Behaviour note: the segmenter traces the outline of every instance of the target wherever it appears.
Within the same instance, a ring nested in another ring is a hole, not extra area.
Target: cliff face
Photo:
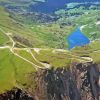
[[[75,64],[67,70],[63,69],[59,69],[53,70],[55,69],[48,70],[44,72],[38,72],[37,75],[37,79],[35,80],[39,80],[35,82],[37,82],[37,87],[35,93],[36,95],[34,96],[38,99],[35,100],[100,100],[100,85],[99,74],[100,66],[96,64],[89,63],[87,64],[81,64],[75,65]]]
[[[4,94],[1,94],[0,96],[0,100],[7,100],[9,99],[5,99],[4,96],[9,98],[12,97],[14,97],[10,100],[100,100],[100,79],[99,81],[100,73],[100,65],[89,63],[85,64],[74,64],[68,69],[58,69],[42,70],[38,71],[35,76],[36,86],[35,91],[31,94],[33,94],[33,97],[32,97],[28,94],[27,93],[20,90],[18,91],[20,92],[16,92],[16,90],[13,90],[13,93],[12,90]],[[18,96],[20,98],[17,98]],[[15,97],[16,97],[15,99],[14,98]]]

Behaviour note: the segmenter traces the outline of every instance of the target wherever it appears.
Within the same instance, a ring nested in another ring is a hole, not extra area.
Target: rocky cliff
[[[27,93],[20,90],[17,90],[20,92],[16,92],[14,89],[12,93],[12,90],[4,94],[1,94],[0,96],[0,100],[100,100],[100,66],[99,64],[88,63],[86,64],[75,64],[75,63],[71,65],[72,66],[68,68],[70,69],[58,68],[59,69],[42,70],[38,71],[35,76],[36,87],[35,90],[32,94],[32,96],[31,96]],[[12,97],[14,98],[10,99],[6,99],[8,98],[11,98]],[[18,98],[13,99],[15,98],[13,97],[18,97]],[[7,98],[5,99],[4,97],[6,96]],[[13,93],[14,91],[14,95]]]

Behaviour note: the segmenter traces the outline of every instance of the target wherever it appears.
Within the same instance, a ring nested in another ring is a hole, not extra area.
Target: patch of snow
[[[88,25],[82,25],[80,28],[81,31],[84,30],[82,29]]]
[[[100,25],[100,21],[99,21],[95,23],[97,24],[95,25]]]

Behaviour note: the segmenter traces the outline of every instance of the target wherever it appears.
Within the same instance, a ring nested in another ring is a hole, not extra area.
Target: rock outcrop
[[[17,88],[13,88],[12,90],[5,92],[7,93],[0,94],[0,100],[34,100],[32,96],[31,96],[27,93],[23,91],[22,90]]]
[[[0,100],[100,100],[100,65],[98,64],[89,63],[85,64],[78,64],[74,63],[67,69],[63,68],[53,69],[54,68],[47,70],[41,70],[36,73],[34,77],[35,77],[36,87],[35,86],[35,91],[30,94],[34,94],[32,96],[28,95],[29,91],[27,89],[28,93],[21,91],[23,90],[18,89],[14,89],[5,93],[0,95]]]
[[[37,73],[36,84],[37,82],[37,87],[35,93],[36,100],[100,100],[100,71],[100,66],[96,64],[89,63],[87,64],[73,64],[69,69],[65,69],[59,68],[55,70],[54,69],[43,71]]]

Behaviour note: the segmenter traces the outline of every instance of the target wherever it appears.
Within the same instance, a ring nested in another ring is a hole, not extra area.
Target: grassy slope
[[[29,22],[33,22],[29,24],[32,24],[31,26],[29,25],[29,27],[18,22],[19,21],[12,20],[10,15],[3,10],[1,8],[0,13],[1,11],[0,18],[1,19],[0,22],[3,24],[0,24],[0,28],[1,27],[7,31],[11,32],[15,34],[20,34],[23,38],[23,36],[25,37],[32,43],[33,47],[47,47],[58,48],[62,48],[66,49],[66,36],[72,32],[74,28],[78,25],[87,25],[83,30],[84,34],[85,34],[90,38],[91,38],[91,34],[89,33],[95,33],[97,34],[95,38],[97,38],[96,39],[100,37],[99,30],[100,32],[100,26],[99,26],[95,24],[97,21],[97,17],[98,19],[100,15],[100,11],[95,10],[91,10],[77,9],[78,10],[73,9],[68,11],[69,13],[73,13],[73,14],[77,12],[87,12],[82,15],[78,17],[72,16],[70,14],[70,17],[66,17],[66,13],[55,23],[46,24],[42,25],[41,24],[37,25],[37,24],[30,20],[30,17],[22,16],[17,16],[17,14],[15,14],[15,19],[17,19],[23,22],[23,23],[26,22],[25,25],[29,20]],[[67,22],[71,22],[72,25],[68,26],[67,25],[60,27],[59,23],[63,23],[61,22],[69,23]],[[19,4],[19,1],[14,1],[13,3],[18,4]],[[7,1],[10,2],[10,0]],[[12,3],[10,4],[13,5]],[[5,1],[7,0],[3,0]]]
[[[100,29],[100,25],[96,25],[96,21],[97,23],[99,21],[100,11],[100,10],[94,10],[90,9],[92,10],[88,10],[84,9],[86,10],[79,8],[75,9],[71,9],[67,12],[68,11],[63,11],[62,16],[58,21],[60,23],[66,23],[70,22],[73,26],[74,24],[74,27],[85,25],[86,25],[82,31],[84,34],[90,38],[96,39],[100,38],[100,34],[99,33]],[[96,33],[96,34],[95,38],[94,38],[90,35],[94,33]],[[81,14],[81,12],[84,14],[81,15],[77,15],[77,13]],[[66,14],[69,13],[69,15]],[[60,15],[59,13],[58,15]]]
[[[26,29],[28,29],[32,32],[28,32],[29,33],[33,33],[29,35],[31,36],[26,35],[28,36],[26,36],[34,45],[34,47],[44,47],[61,48],[66,49],[67,45],[66,40],[66,36],[72,32],[73,30],[74,32],[73,28],[74,30],[77,26],[88,25],[82,30],[84,34],[90,38],[91,38],[95,39],[94,38],[98,39],[100,36],[99,32],[100,30],[100,26],[98,25],[96,25],[97,19],[98,19],[100,15],[100,11],[98,10],[87,10],[80,8],[76,8],[78,9],[72,9],[67,12],[65,10],[65,14],[64,14],[60,15],[63,17],[61,17],[55,22],[46,24],[44,23],[35,23],[39,21],[37,19],[39,16],[41,20],[41,16],[36,14],[37,15],[33,14],[29,14],[29,17],[27,13],[20,15],[22,14],[15,13],[15,16],[12,15],[13,18],[17,20],[22,22],[27,27]],[[24,34],[23,34],[24,36],[27,32],[28,31],[25,31],[25,26],[24,29],[19,25],[17,25],[21,27],[21,29],[19,28],[20,29],[19,33],[26,33]],[[83,13],[85,14],[79,16],[73,15],[78,12],[79,13]],[[96,37],[92,37],[91,35],[92,33],[96,33],[97,34]],[[62,25],[60,24],[65,23],[65,25]],[[66,14],[69,13],[69,16],[67,15]],[[20,32],[23,30],[24,32]],[[17,27],[15,30],[18,29]],[[73,16],[70,15],[72,14]]]
[[[34,72],[34,70],[33,66],[19,58],[13,55],[8,49],[3,49],[5,50],[0,50],[0,93],[6,91],[4,90],[8,90],[15,86],[17,86],[17,82],[18,84],[19,85],[27,84],[27,74],[32,73],[30,72]]]
[[[62,67],[68,68],[70,64],[71,60],[70,58],[72,57],[66,53],[60,52],[53,53],[53,51],[52,53],[53,49],[48,49],[46,50],[41,50],[39,54],[38,54],[33,51],[33,53],[38,60],[42,62],[45,62],[49,64],[53,67],[55,68]]]
[[[71,52],[79,56],[88,56],[92,58],[95,63],[100,63],[100,41],[94,41],[96,42],[91,42],[90,44],[85,47],[77,47],[71,50]]]
[[[43,44],[40,46],[43,46],[41,47],[46,46],[54,48],[66,48],[66,37],[71,31],[73,29],[72,26],[65,26],[61,28],[60,29],[60,25],[56,23],[51,23],[53,24],[43,25],[34,25],[30,28],[34,31],[32,32],[35,32],[38,38],[39,39],[43,41]]]
[[[12,54],[11,53],[8,49],[4,49],[6,50],[0,50],[0,93],[10,89],[15,86],[23,85],[22,86],[25,84],[28,84],[27,80],[27,76],[25,76],[29,73],[33,72],[34,71],[33,66],[19,58]],[[32,31],[19,23],[12,19],[11,18],[7,12],[4,10],[6,9],[0,8],[0,28],[2,28],[5,32],[9,32],[12,33],[12,37],[15,34],[22,35],[22,36],[34,41],[35,41],[35,42],[34,45],[37,41],[38,40],[35,40],[39,38],[34,38],[34,34]],[[50,62],[52,66],[57,67],[66,66],[67,62],[64,56],[64,58],[63,58],[56,57],[56,54],[54,59],[56,60],[55,62]],[[24,52],[20,51],[19,54],[24,57],[28,59],[38,65],[39,65],[41,64],[37,64],[32,57],[29,56],[31,55],[26,53],[28,52]],[[1,38],[4,40],[0,40],[1,45],[2,45],[9,41],[9,40],[1,31],[0,34],[3,36],[1,37],[0,38]],[[40,31],[46,34],[45,35],[44,37],[43,35],[43,42],[46,35],[47,35],[45,30],[43,26]],[[47,60],[46,61],[47,55],[46,57],[42,57],[45,55],[43,53],[41,57],[42,58],[44,58],[46,62],[47,61],[49,60]],[[58,60],[60,61],[62,59],[62,64],[57,64],[57,61]],[[31,31],[33,34],[29,34]],[[50,38],[48,35],[48,39],[50,39],[51,35]],[[47,58],[50,59],[51,59],[51,57]],[[49,53],[48,51],[48,55],[50,55]],[[41,61],[43,59],[40,59],[40,60]],[[37,31],[36,29],[35,33]],[[37,44],[39,44],[38,42]],[[39,35],[39,32],[38,33]]]
[[[9,42],[9,40],[7,36],[0,31],[0,46],[4,45]]]
[[[100,27],[99,25],[96,25],[96,22],[98,22],[97,18],[98,19],[100,15],[100,11],[98,10],[86,10],[84,11],[88,13],[84,13],[84,14],[77,17],[73,16],[68,17],[68,15],[66,18],[66,15],[62,17],[57,21],[52,23],[44,24],[39,23],[41,24],[30,23],[29,26],[29,28],[33,31],[38,38],[40,41],[41,39],[41,44],[37,46],[40,47],[44,47],[46,46],[56,48],[61,48],[66,49],[66,44],[67,46],[66,39],[67,35],[71,33],[76,27],[84,25],[88,25],[87,26],[83,28],[82,32],[88,37],[91,39],[96,39],[100,38],[100,33],[99,35]],[[27,22],[25,22],[27,25],[28,21],[31,22],[29,18],[25,16],[25,19],[27,19]],[[96,36],[92,36],[93,33],[96,33]],[[17,17],[22,19],[21,15],[20,17]],[[67,24],[69,23],[71,25],[66,25]],[[65,25],[61,25],[62,24],[64,23]],[[72,12],[75,13],[75,12],[76,11]]]
[[[28,75],[35,72],[34,66],[33,66],[29,63],[18,57],[12,54],[9,50],[10,49],[3,49],[5,50],[0,50],[0,93],[1,93],[14,87],[15,86],[20,86],[24,88],[31,88],[27,86],[30,84],[31,85],[35,85],[30,83],[29,83],[28,79]],[[75,56],[70,53],[72,52],[66,51],[68,52],[59,51],[55,51],[55,49],[48,49],[44,50],[40,50],[40,53],[36,53],[33,49],[32,52],[38,61],[41,62],[47,63],[51,65],[52,67],[56,68],[60,67],[61,69],[61,67],[68,68],[70,66],[71,62],[79,62],[84,59],[79,57],[75,57]],[[18,53],[21,56],[27,59],[37,65],[41,67],[44,67],[41,64],[36,62],[28,52],[21,50],[23,51],[19,50],[15,50],[14,52]]]
[[[92,33],[96,33],[96,37],[92,39],[96,39],[100,38],[100,33],[99,35],[100,30],[100,26],[95,24],[100,20],[96,20],[99,18],[100,14],[100,10],[96,11],[97,10],[93,11],[90,11],[90,14],[85,14],[80,17],[76,19],[75,23],[78,23],[80,25],[86,25],[86,27],[84,27],[83,31],[85,35],[87,35],[90,39],[92,36],[91,35]]]
[[[11,53],[8,49],[3,49],[5,50],[0,50],[0,63],[1,61],[0,66],[0,93],[6,91],[4,90],[8,90],[15,86],[20,86],[26,88],[27,88],[28,82],[28,76],[26,76],[30,73],[34,73],[35,70],[34,70],[33,66],[21,59]],[[33,49],[32,52],[38,61],[47,63],[51,65],[51,66],[55,68],[62,67],[68,68],[72,62],[80,62],[80,60],[84,60],[79,56],[84,56],[84,54],[93,58],[95,62],[100,62],[99,56],[100,52],[91,52],[87,50],[87,51],[83,49],[82,48],[82,52],[81,52],[77,50],[72,52],[66,52],[58,51],[54,52],[55,49],[48,49],[44,50],[40,50],[40,54],[36,53]],[[21,50],[17,51],[15,49],[15,52],[27,59],[31,61],[37,65],[42,67],[41,65],[34,61],[34,60],[30,54],[28,52],[24,51],[19,51]],[[76,56],[76,57],[73,55],[78,55],[79,57]],[[86,53],[82,54],[84,53],[83,52],[88,52]],[[95,51],[93,50],[91,49],[91,51]],[[34,84],[29,84],[32,85]]]
[[[45,67],[39,63],[36,62],[33,58],[31,54],[24,50],[15,50],[16,53],[25,58],[37,65],[43,67]]]
[[[10,33],[8,32],[12,33],[12,37],[16,34],[22,37],[24,37],[29,40],[32,44],[32,46],[36,46],[42,42],[36,38],[38,37],[33,33],[35,32],[32,32],[29,28],[22,24],[18,22],[17,22],[11,18],[9,14],[6,12],[4,8],[0,7],[0,29],[1,27],[4,31]]]

